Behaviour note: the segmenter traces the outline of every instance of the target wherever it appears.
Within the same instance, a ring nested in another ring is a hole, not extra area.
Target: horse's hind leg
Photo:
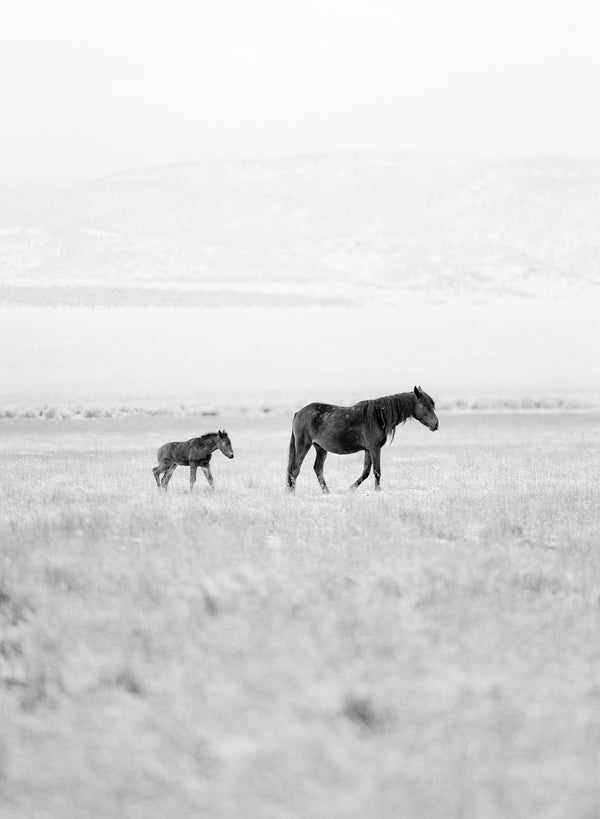
[[[369,452],[365,450],[364,464],[363,471],[360,477],[351,485],[350,489],[352,490],[358,488],[363,481],[369,476],[371,470],[372,462],[371,456]]]
[[[295,453],[293,463],[290,467],[288,473],[288,486],[290,491],[294,491],[297,477],[298,477],[302,464],[311,446],[311,442],[310,438],[300,438],[296,437]]]
[[[172,476],[172,475],[176,468],[177,464],[173,462],[168,468],[162,478],[162,488],[166,491],[168,487],[168,484]]]
[[[315,442],[313,445],[317,453],[314,465],[314,470],[316,474],[323,493],[329,493],[329,490],[325,481],[323,471],[324,467],[324,463],[328,454],[326,450]]]
[[[168,463],[162,462],[152,469],[152,470],[157,486],[160,490],[161,486],[160,475],[164,472],[166,472],[168,468]]]

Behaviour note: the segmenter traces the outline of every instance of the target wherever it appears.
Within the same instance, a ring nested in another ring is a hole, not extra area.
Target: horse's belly
[[[362,451],[364,448],[360,446],[344,447],[346,448],[336,447],[335,445],[330,447],[325,447],[329,453],[334,454],[353,454]]]
[[[321,446],[330,453],[335,454],[350,454],[358,452],[364,449],[362,443],[356,434],[349,433],[345,435],[330,436],[324,435],[319,435],[312,440]]]

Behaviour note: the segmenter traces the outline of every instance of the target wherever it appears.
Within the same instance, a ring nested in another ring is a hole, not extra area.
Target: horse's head
[[[426,426],[432,431],[436,431],[439,425],[439,421],[435,412],[435,403],[432,398],[419,387],[415,386],[414,388],[415,402],[414,417],[421,423]]]
[[[234,458],[234,455],[230,439],[227,433],[223,430],[218,430],[218,448],[224,455],[230,459]]]

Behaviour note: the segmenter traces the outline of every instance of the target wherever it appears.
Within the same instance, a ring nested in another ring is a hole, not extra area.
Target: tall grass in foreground
[[[283,493],[288,428],[268,420],[231,432],[237,460],[213,459],[217,492],[187,494],[187,470],[176,471],[168,496],[155,491],[150,470],[156,446],[170,436],[148,424],[136,434],[109,420],[75,433],[70,422],[2,428],[5,456],[0,495],[0,804],[5,816],[242,817],[596,817],[600,812],[600,668],[599,417],[586,416],[448,418],[435,437],[414,425],[402,430],[383,457],[383,494],[342,492],[360,472],[360,458],[329,458],[325,467],[333,495],[321,497],[308,456],[294,498]]]

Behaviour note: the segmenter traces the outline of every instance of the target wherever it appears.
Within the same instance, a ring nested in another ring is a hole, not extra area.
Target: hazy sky
[[[323,151],[431,150],[455,152],[600,153],[600,55],[597,4],[592,0],[504,0],[492,3],[479,0],[202,0],[139,1],[21,0],[4,6],[0,16],[0,183],[74,181],[132,166],[210,158],[264,157]]]

